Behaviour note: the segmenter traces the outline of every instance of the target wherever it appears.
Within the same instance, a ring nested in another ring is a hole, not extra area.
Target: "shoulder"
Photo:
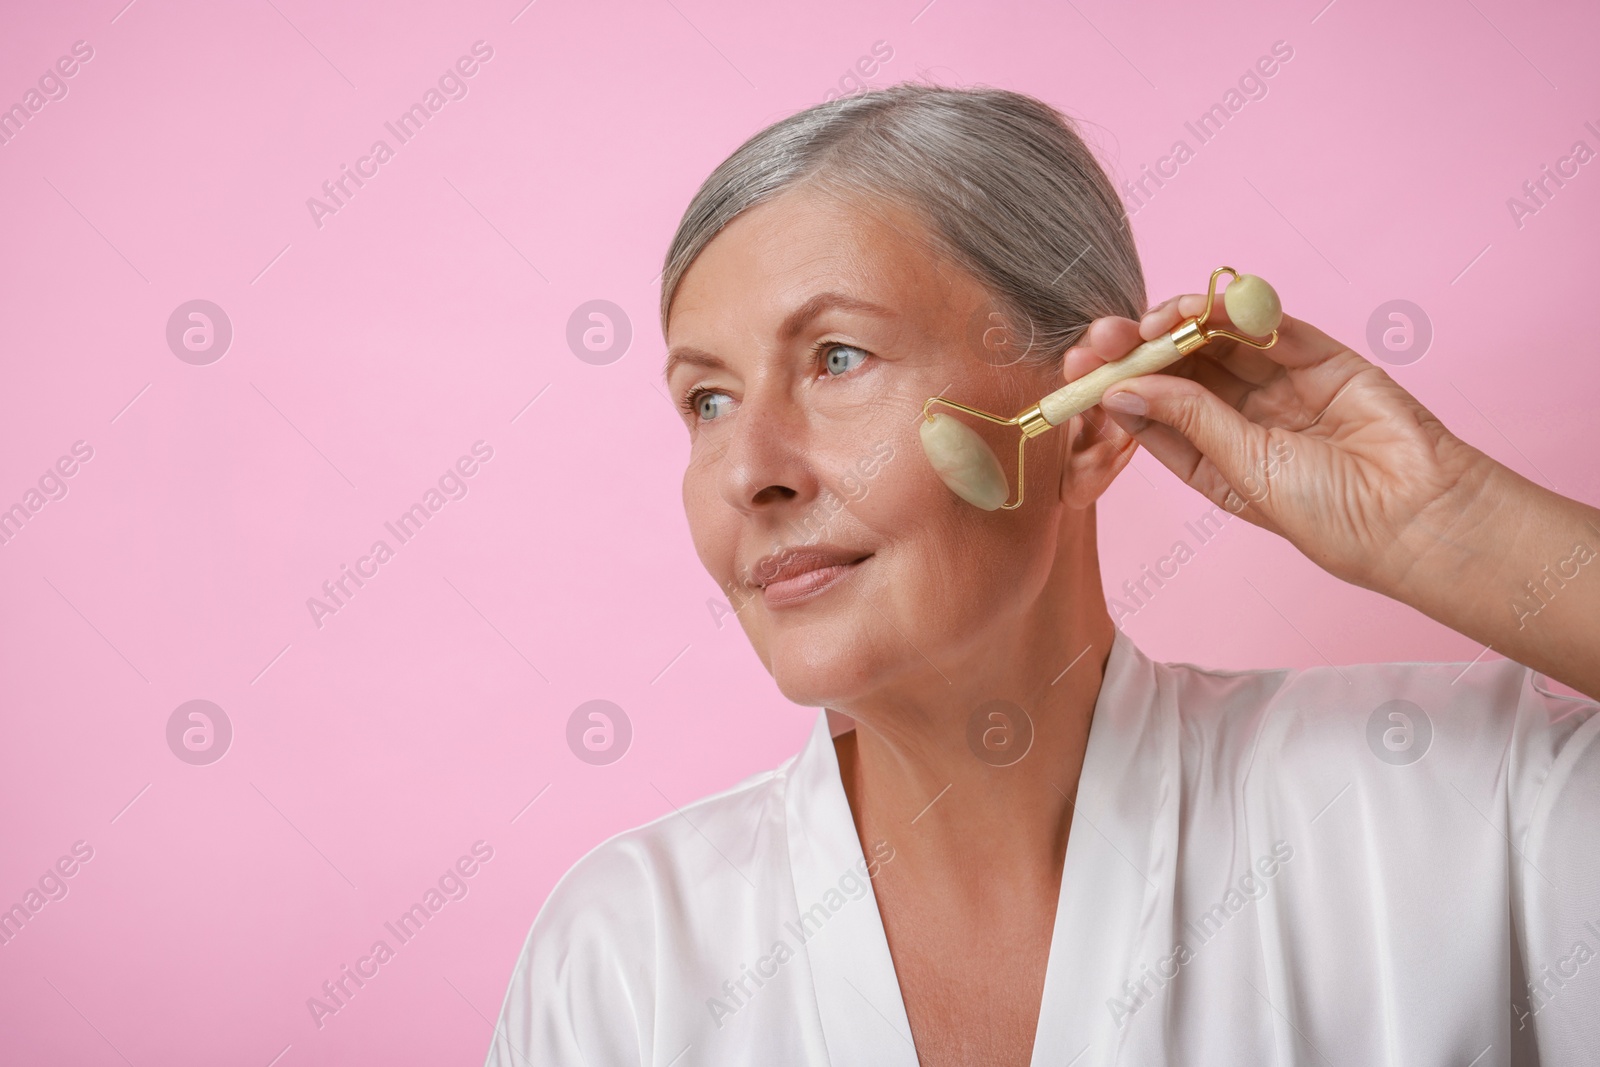
[[[772,849],[783,846],[781,821],[784,790],[792,758],[777,769],[761,772],[726,790],[680,806],[664,798],[669,810],[658,818],[610,837],[585,854],[558,880],[535,917],[515,965],[487,1064],[565,1063],[628,1064],[648,1062],[655,1022],[653,1015],[659,983],[656,968],[688,951],[718,913],[736,907],[759,868],[772,863]]]
[[[792,759],[779,768],[754,775],[728,789],[679,806],[663,796],[668,810],[656,819],[610,837],[586,853],[557,882],[533,922],[528,944],[534,956],[561,945],[604,943],[607,948],[623,947],[630,938],[641,949],[657,935],[655,914],[691,889],[699,895],[718,892],[730,880],[741,883],[738,872],[761,863],[775,840],[773,820],[781,815],[784,787]]]
[[[1551,775],[1576,760],[1600,726],[1600,703],[1554,692],[1542,675],[1510,659],[1463,662],[1401,662],[1252,670],[1216,670],[1185,662],[1153,662],[1157,684],[1179,725],[1179,745],[1186,758],[1224,765],[1289,768],[1333,760],[1351,766],[1419,766],[1418,781],[1429,778],[1429,769],[1448,774],[1471,768],[1502,776],[1512,803],[1531,808]]]
[[[1505,731],[1536,732],[1537,727],[1571,720],[1562,738],[1600,709],[1594,700],[1555,693],[1544,676],[1515,661],[1501,658],[1483,661],[1445,662],[1390,662],[1286,668],[1231,670],[1211,668],[1184,661],[1150,661],[1159,686],[1172,699],[1185,727],[1201,733],[1258,725],[1261,712],[1311,713],[1342,720],[1353,714],[1370,713],[1389,701],[1412,701],[1429,714]]]

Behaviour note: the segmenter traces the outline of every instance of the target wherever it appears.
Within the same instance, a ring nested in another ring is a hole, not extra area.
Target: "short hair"
[[[1139,318],[1147,307],[1145,283],[1127,214],[1110,181],[1071,119],[1042,101],[1020,93],[990,87],[956,88],[906,81],[815,105],[770,125],[746,141],[710,174],[686,209],[667,252],[662,272],[661,327],[665,336],[673,297],[686,271],[716,234],[742,213],[786,191],[807,183],[867,202],[879,197],[908,208],[923,222],[941,253],[971,274],[1014,319],[1029,326],[1028,362],[1054,363],[1102,315]]]

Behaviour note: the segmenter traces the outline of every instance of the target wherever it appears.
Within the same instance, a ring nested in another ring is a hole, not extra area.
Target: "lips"
[[[760,589],[765,601],[771,606],[795,603],[818,595],[844,578],[856,566],[872,555],[836,546],[805,546],[786,549],[758,560],[751,571],[751,584]]]

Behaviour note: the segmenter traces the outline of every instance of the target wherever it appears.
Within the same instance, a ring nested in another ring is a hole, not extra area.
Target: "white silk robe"
[[[1033,1067],[1160,1064],[1570,1066],[1600,1061],[1600,707],[1549,691],[1542,677],[1513,662],[1383,664],[1296,670],[1218,671],[1152,661],[1119,631],[1094,713],[1068,844],[1033,1054]],[[827,714],[820,712],[805,748],[780,767],[598,845],[563,877],[538,913],[510,979],[487,1066],[693,1067],[713,1064],[908,1067],[918,1062],[869,875],[893,858],[893,841],[860,845],[842,787]]]

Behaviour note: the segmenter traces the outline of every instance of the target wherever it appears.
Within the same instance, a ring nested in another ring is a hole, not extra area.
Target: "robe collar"
[[[1140,964],[1170,954],[1176,935],[1173,904],[1178,840],[1179,790],[1178,722],[1172,694],[1153,662],[1120,630],[1116,630],[1094,711],[1072,817],[1032,1063],[1082,1067],[1115,1060],[1125,1034],[1108,1002],[1126,978],[1138,978]],[[869,891],[811,926],[805,942],[822,1027],[832,1067],[917,1067],[917,1057],[875,896]],[[792,767],[785,800],[790,864],[796,903],[801,914],[840,898],[841,879],[867,863],[846,799],[832,738],[854,726],[846,716],[819,711],[808,741]]]

